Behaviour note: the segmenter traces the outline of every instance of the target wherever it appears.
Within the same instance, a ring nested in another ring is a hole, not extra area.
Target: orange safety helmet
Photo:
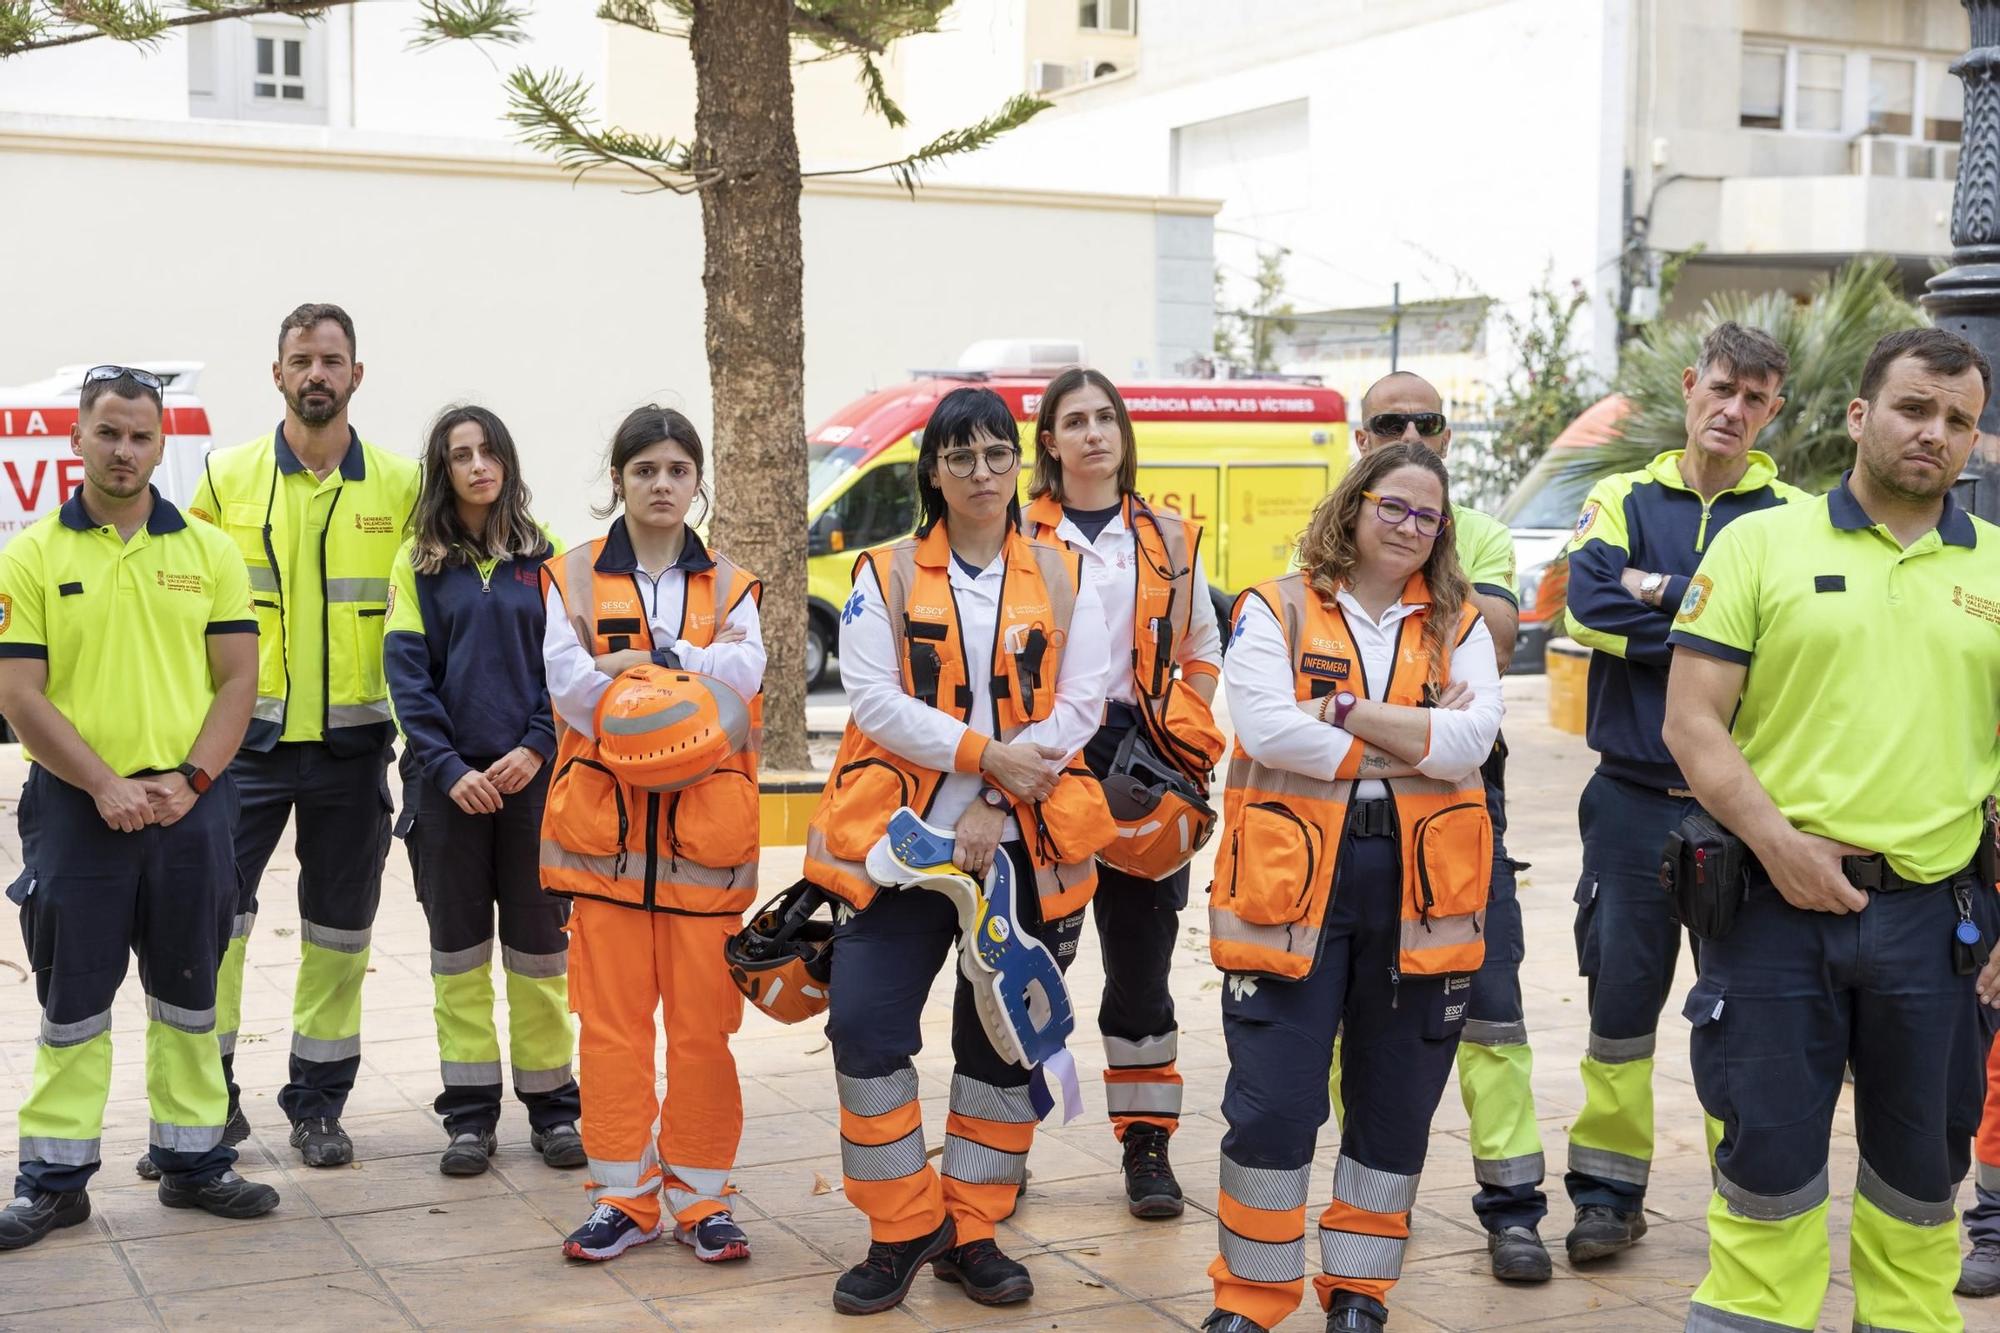
[[[1110,867],[1140,879],[1160,881],[1182,869],[1212,836],[1218,819],[1203,790],[1175,765],[1164,759],[1139,727],[1133,727],[1121,741],[1101,785],[1117,829],[1117,838],[1097,854]]]
[[[621,673],[602,694],[593,715],[600,757],[616,776],[642,789],[661,792],[679,790],[707,777],[725,759],[743,749],[750,736],[749,707],[733,687],[718,679],[697,672],[645,664]]]
[[[833,922],[813,919],[822,907],[832,908],[833,899],[808,882],[803,879],[759,909],[746,926],[725,942],[724,953],[732,980],[754,1006],[783,1024],[797,1023],[818,1015],[828,1007]]]

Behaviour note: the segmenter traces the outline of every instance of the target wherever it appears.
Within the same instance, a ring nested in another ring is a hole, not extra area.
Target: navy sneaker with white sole
[[[627,1214],[609,1204],[598,1204],[584,1223],[567,1237],[562,1247],[563,1254],[569,1258],[590,1261],[605,1261],[616,1257],[632,1247],[659,1239],[661,1227],[643,1228]]]
[[[704,1263],[716,1263],[746,1259],[751,1253],[749,1240],[727,1210],[703,1218],[691,1227],[677,1225],[673,1234],[674,1240],[693,1249],[697,1258]]]

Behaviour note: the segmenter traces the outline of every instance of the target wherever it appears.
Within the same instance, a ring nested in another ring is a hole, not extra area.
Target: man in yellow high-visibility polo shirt
[[[216,972],[237,898],[231,834],[237,794],[226,768],[246,730],[255,689],[256,635],[243,568],[224,537],[186,519],[149,484],[163,453],[161,381],[146,371],[103,365],[87,371],[71,445],[84,464],[83,484],[59,509],[12,538],[0,555],[0,707],[33,762],[18,808],[23,870],[6,894],[17,906],[43,1012],[31,1088],[19,1114],[19,1162],[13,1202],[0,1210],[0,1249],[21,1248],[90,1216],[86,1184],[96,1170],[111,1072],[111,1008],[134,951],[147,1001],[146,1073],[151,1115],[149,1156],[163,1174],[157,1195],[165,1205],[248,1219],[277,1206],[276,1190],[238,1177],[222,1134],[227,1100],[216,1040]]]
[[[1695,1082],[1705,1109],[1723,1124],[1708,1215],[1711,1266],[1689,1309],[1690,1331],[1801,1330],[1816,1327],[1829,1276],[1827,1147],[1846,1065],[1851,1062],[1860,1159],[1850,1243],[1857,1329],[1962,1329],[1951,1291],[1959,1270],[1953,1207],[1981,1110],[1985,1037],[1974,994],[1998,991],[2000,911],[1991,882],[1971,867],[1984,833],[1983,802],[2000,784],[2000,529],[1965,514],[1948,495],[1968,457],[1992,380],[1987,360],[1961,337],[1931,328],[1892,333],[1875,346],[1846,419],[1858,446],[1855,466],[1831,494],[1742,516],[1716,536],[1676,615],[1664,737],[1699,803],[1746,843],[1753,860],[1733,924],[1701,948],[1700,976],[1687,1001]]]
[[[363,442],[348,422],[348,402],[363,379],[352,321],[338,306],[308,303],[282,321],[273,378],[287,404],[282,425],[264,438],[210,454],[191,509],[232,537],[246,564],[261,637],[255,716],[235,766],[243,808],[234,836],[244,892],[223,966],[219,1032],[231,1084],[231,1135],[248,1135],[232,1071],[247,937],[255,916],[259,881],[289,818],[296,817],[302,957],[295,988],[289,1078],[278,1099],[291,1125],[290,1140],[308,1167],[350,1163],[354,1148],[339,1120],[358,1070],[362,989],[390,834],[389,765],[393,732],[383,670],[382,649],[390,569],[416,498],[419,471],[413,462]]]
[[[1494,835],[1491,888],[1485,923],[1486,960],[1473,976],[1457,1063],[1461,1094],[1468,1113],[1476,1189],[1471,1205],[1487,1233],[1490,1271],[1502,1281],[1536,1283],[1550,1279],[1553,1265],[1537,1229],[1546,1212],[1544,1160],[1531,1087],[1532,1061],[1518,976],[1525,949],[1515,863],[1505,848],[1505,741],[1500,737],[1481,771]],[[1518,629],[1518,605],[1512,535],[1504,524],[1481,511],[1453,504],[1450,529],[1455,549],[1504,674],[1510,662]],[[1357,449],[1364,455],[1387,443],[1420,443],[1445,456],[1453,438],[1440,392],[1420,375],[1400,370],[1378,380],[1363,396],[1363,423],[1354,430]],[[1336,1046],[1333,1095],[1338,1106],[1338,1050]]]

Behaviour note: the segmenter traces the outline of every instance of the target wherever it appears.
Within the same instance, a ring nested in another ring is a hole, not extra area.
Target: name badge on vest
[[[1303,674],[1324,679],[1344,681],[1350,679],[1352,667],[1350,659],[1315,653],[1303,653],[1300,668]]]

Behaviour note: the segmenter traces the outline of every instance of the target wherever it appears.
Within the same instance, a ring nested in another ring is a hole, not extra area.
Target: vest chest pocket
[[[724,768],[677,794],[668,824],[677,854],[705,866],[726,870],[756,860],[760,843],[760,815],[757,783],[741,769]]]
[[[628,848],[632,823],[622,784],[600,762],[576,756],[565,763],[550,785],[544,817],[543,835],[570,852],[586,856],[613,856]]]
[[[1265,801],[1245,805],[1218,858],[1212,897],[1214,906],[1231,912],[1249,924],[1271,926],[1288,925],[1303,920],[1312,908],[1315,888],[1324,871],[1324,847],[1320,831],[1281,803]]]
[[[1412,900],[1406,914],[1424,922],[1434,917],[1465,917],[1485,907],[1489,896],[1492,856],[1492,826],[1483,802],[1468,801],[1446,806],[1416,821],[1410,836],[1410,846],[1405,855],[1405,887]]]
[[[861,862],[886,829],[889,818],[898,808],[915,803],[916,783],[884,759],[868,758],[853,761],[838,771],[823,807],[822,835],[830,852],[840,859]]]
[[[1117,838],[1117,828],[1098,780],[1085,768],[1067,768],[1049,797],[1034,806],[1037,833],[1049,861],[1061,864],[1075,864],[1087,861]]]

